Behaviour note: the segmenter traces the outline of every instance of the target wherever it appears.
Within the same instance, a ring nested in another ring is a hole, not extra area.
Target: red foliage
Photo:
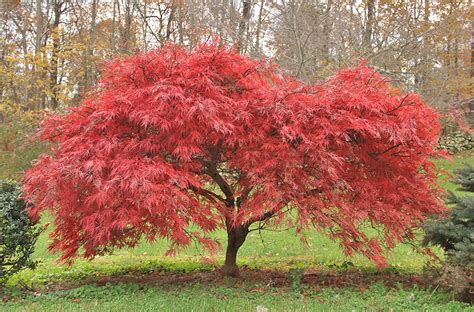
[[[34,217],[47,208],[55,214],[55,228],[51,250],[63,252],[62,260],[70,260],[80,254],[87,258],[121,247],[135,245],[143,234],[152,241],[156,237],[170,239],[173,247],[186,246],[194,238],[209,248],[216,247],[206,234],[219,228],[246,225],[272,217],[275,222],[293,222],[299,230],[311,227],[328,230],[332,238],[340,240],[346,253],[361,252],[379,264],[384,264],[383,250],[412,235],[412,231],[427,214],[441,213],[443,207],[433,165],[427,158],[434,154],[439,130],[438,115],[415,94],[400,94],[379,74],[363,63],[354,68],[341,70],[332,78],[320,85],[306,85],[282,74],[271,65],[239,55],[229,48],[212,44],[200,46],[191,51],[175,46],[109,62],[96,89],[80,106],[64,116],[53,116],[44,121],[40,134],[42,139],[54,142],[51,154],[42,156],[26,174],[23,192],[32,205],[31,213]],[[371,238],[359,229],[365,224],[377,225],[380,236]],[[190,233],[191,224],[203,231]],[[293,211],[297,218],[289,217],[288,211]]]

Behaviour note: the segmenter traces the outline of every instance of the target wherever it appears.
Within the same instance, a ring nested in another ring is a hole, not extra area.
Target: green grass
[[[375,284],[365,290],[323,288],[319,290],[315,288],[298,289],[261,287],[261,285],[245,285],[240,287],[193,285],[166,287],[141,287],[135,284],[108,284],[102,287],[88,285],[66,291],[62,291],[36,296],[29,296],[24,300],[6,303],[2,308],[3,311],[157,311],[256,311],[258,307],[264,307],[272,311],[387,311],[391,310],[400,311],[474,311],[474,308],[462,303],[453,301],[449,294],[438,291],[425,291],[414,288],[407,290],[401,288],[389,290],[380,284]]]
[[[72,267],[56,264],[57,255],[50,254],[47,249],[48,243],[48,231],[42,234],[38,241],[34,259],[40,262],[36,270],[26,270],[11,278],[9,284],[14,285],[20,280],[34,286],[40,286],[44,284],[59,281],[72,281],[85,277],[120,274],[132,271],[149,272],[154,271],[187,272],[199,269],[210,270],[224,261],[221,251],[212,262],[208,260],[207,254],[202,251],[200,246],[192,245],[174,257],[163,256],[168,248],[168,242],[160,240],[153,243],[144,242],[133,249],[116,250],[112,255],[100,256],[91,261],[83,260],[77,260]],[[270,269],[284,271],[300,268],[312,268],[317,267],[323,269],[333,268],[340,269],[354,266],[361,269],[369,271],[375,270],[375,265],[363,256],[347,257],[336,242],[331,241],[328,237],[320,233],[312,232],[307,234],[307,245],[300,242],[293,228],[287,231],[277,232],[268,231],[263,233],[261,238],[257,231],[250,233],[245,243],[239,252],[239,265],[253,269]],[[401,272],[407,273],[420,272],[430,258],[415,252],[410,245],[399,244],[388,259],[391,266]],[[224,244],[225,242],[225,231],[219,231],[214,235]]]
[[[452,173],[456,168],[460,168],[465,164],[469,164],[474,165],[474,153],[470,153],[472,154],[468,154],[460,156],[453,156],[452,159],[439,159],[435,161],[435,163],[438,169],[446,171]],[[439,179],[440,185],[447,190],[455,193],[462,196],[468,193],[466,192],[460,191],[457,189],[457,185],[451,182],[448,175],[442,174]]]
[[[28,311],[91,309],[108,311],[113,310],[159,310],[160,306],[175,310],[211,311],[213,306],[215,310],[255,310],[258,304],[278,310],[288,310],[284,307],[295,307],[298,311],[313,310],[351,310],[369,306],[375,309],[391,307],[397,310],[422,309],[427,308],[440,311],[459,310],[463,306],[459,303],[451,302],[447,294],[416,289],[391,291],[378,286],[363,293],[351,290],[344,290],[325,289],[317,293],[310,291],[311,295],[303,301],[300,296],[288,291],[275,295],[278,290],[272,290],[268,293],[258,294],[242,289],[231,289],[212,286],[204,287],[188,285],[179,289],[150,287],[143,289],[134,289],[135,285],[116,285],[98,289],[93,286],[84,286],[78,289],[63,293],[55,293],[33,297],[29,297],[17,304],[9,303],[4,308],[14,310],[23,307]],[[168,241],[158,241],[152,244],[144,242],[135,248],[118,250],[111,255],[98,257],[91,261],[77,260],[72,267],[56,264],[57,255],[52,255],[47,251],[48,239],[48,230],[39,237],[34,258],[41,263],[35,271],[26,270],[11,278],[8,284],[12,290],[20,281],[36,288],[41,289],[52,283],[61,282],[73,282],[85,278],[91,279],[135,271],[143,272],[164,271],[176,273],[197,270],[212,270],[223,261],[222,252],[213,261],[209,261],[199,246],[192,245],[174,257],[165,257],[164,254],[168,248]],[[251,233],[239,253],[239,265],[254,269],[269,269],[283,271],[294,269],[317,268],[321,270],[353,268],[369,271],[375,270],[375,265],[362,256],[348,257],[344,255],[337,243],[333,242],[321,233],[312,232],[307,235],[308,246],[301,243],[292,229],[280,232],[264,232],[261,238],[257,232]],[[388,258],[391,269],[403,273],[419,273],[430,259],[426,256],[415,252],[411,246],[400,243]],[[474,154],[455,157],[451,160],[436,160],[438,168],[451,172],[455,168],[462,166],[463,162],[474,163]],[[439,181],[444,188],[457,192],[456,187],[443,174]],[[77,292],[89,293],[88,297],[78,302],[71,302],[70,298]],[[225,244],[225,233],[221,231],[214,235]],[[115,294],[126,289],[126,296]],[[413,291],[415,300],[409,299]],[[178,295],[178,303],[174,298]],[[47,217],[43,222],[50,221]]]

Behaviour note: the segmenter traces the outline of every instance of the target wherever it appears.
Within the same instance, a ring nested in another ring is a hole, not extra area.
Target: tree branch
[[[247,200],[250,193],[253,188],[253,186],[246,188],[242,191],[241,197],[240,195],[237,199],[237,207],[239,207]]]
[[[208,174],[212,179],[219,187],[226,197],[226,201],[228,206],[234,206],[234,195],[230,186],[225,180],[219,173],[217,167],[220,153],[222,145],[222,139],[217,144],[210,152],[210,161],[202,161],[202,163],[205,167],[204,173]]]
[[[402,145],[402,143],[398,143],[398,144],[392,146],[386,149],[382,152],[381,153],[377,153],[373,152],[369,153],[370,156],[378,156],[386,153]]]
[[[203,196],[212,201],[216,201],[216,200],[224,203],[227,201],[219,195],[211,191],[201,188],[199,188],[191,187],[191,190],[195,193]]]
[[[269,211],[260,216],[250,219],[249,224],[261,221],[264,221],[272,217],[277,212],[273,211]]]
[[[409,95],[408,93],[403,99],[399,105],[393,109],[390,110],[385,113],[388,114],[389,114],[397,110],[402,107],[405,101]]]

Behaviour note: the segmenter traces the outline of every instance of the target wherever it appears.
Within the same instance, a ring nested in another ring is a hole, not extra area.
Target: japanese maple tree
[[[51,211],[56,219],[51,250],[62,252],[61,260],[71,260],[78,256],[89,258],[126,246],[135,246],[143,236],[150,240],[165,238],[171,242],[171,250],[185,246],[195,239],[211,250],[219,246],[208,234],[222,227],[228,234],[224,274],[238,275],[237,253],[250,230],[290,222],[300,233],[311,228],[322,230],[340,243],[347,254],[360,252],[380,265],[385,263],[384,253],[398,242],[413,237],[413,231],[428,214],[440,213],[443,209],[435,179],[435,169],[428,157],[437,153],[438,115],[415,93],[402,94],[373,69],[364,64],[348,69],[343,69],[323,84],[307,85],[284,74],[271,64],[239,55],[231,48],[208,43],[191,50],[172,45],[147,53],[111,61],[104,69],[101,81],[80,106],[63,116],[51,116],[44,121],[40,133],[41,139],[53,142],[51,152],[41,156],[26,174],[23,188],[33,218],[45,209]],[[368,225],[377,227],[379,235],[371,237],[361,230]]]

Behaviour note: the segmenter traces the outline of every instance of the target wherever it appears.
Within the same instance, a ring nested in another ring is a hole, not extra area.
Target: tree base
[[[237,277],[239,277],[239,269],[237,265],[229,265],[225,264],[221,267],[221,271],[224,276]]]

